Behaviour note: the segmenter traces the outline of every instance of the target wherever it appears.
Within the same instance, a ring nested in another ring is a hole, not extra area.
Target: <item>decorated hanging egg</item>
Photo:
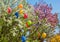
[[[38,16],[35,17],[38,18]]]
[[[20,10],[19,13],[22,14],[24,13],[24,10]]]
[[[26,36],[29,36],[30,32],[31,31],[27,31],[26,34]]]
[[[23,8],[23,4],[21,4],[17,7],[22,8]]]
[[[13,11],[12,10],[9,6],[7,9],[7,13],[9,14]]]
[[[26,42],[26,37],[24,36],[21,37],[22,42]]]
[[[40,38],[40,32],[38,32],[38,38]]]
[[[46,38],[47,34],[46,33],[42,33],[42,38]]]
[[[28,23],[26,21],[26,27],[29,27]]]
[[[17,11],[15,14],[16,18],[18,18],[19,14]]]
[[[27,20],[29,21],[27,22],[29,26],[33,23],[32,22],[31,20]]]
[[[24,15],[24,19],[28,18],[28,14],[25,13]]]

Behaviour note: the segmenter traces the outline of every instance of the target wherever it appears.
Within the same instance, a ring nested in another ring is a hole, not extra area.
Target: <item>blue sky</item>
[[[53,13],[57,12],[60,13],[60,0],[43,0],[45,1],[49,4],[52,4],[53,10],[52,11]]]
[[[54,12],[60,13],[60,0],[42,0],[48,4],[51,4],[53,8],[52,13],[56,13]],[[29,4],[32,4],[33,5],[37,2],[39,2],[39,0],[27,0]],[[60,18],[60,14],[58,14],[58,18]]]
[[[52,4],[53,9],[53,13],[58,12],[59,14],[60,10],[60,0],[43,0],[48,4]],[[28,0],[29,5],[30,4],[34,4],[33,5],[37,2],[39,2],[39,0]]]

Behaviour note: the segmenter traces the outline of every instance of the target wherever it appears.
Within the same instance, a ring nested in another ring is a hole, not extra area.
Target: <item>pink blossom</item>
[[[56,26],[58,22],[57,13],[53,14],[52,12],[51,14],[52,8],[53,7],[46,5],[48,4],[38,4],[35,8],[34,10],[36,15],[37,14],[38,15],[40,20],[46,18],[47,19],[47,23],[48,22],[53,26],[55,27]]]

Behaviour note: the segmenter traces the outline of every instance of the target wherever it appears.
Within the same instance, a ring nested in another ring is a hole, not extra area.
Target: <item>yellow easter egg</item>
[[[22,14],[24,13],[24,10],[20,10],[19,13]]]
[[[42,36],[42,38],[46,38],[47,34],[45,33],[43,33]]]

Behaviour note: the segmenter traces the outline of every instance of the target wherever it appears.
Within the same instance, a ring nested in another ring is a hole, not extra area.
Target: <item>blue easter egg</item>
[[[26,37],[24,36],[21,37],[22,42],[26,42]]]
[[[19,14],[17,11],[15,14],[16,18],[18,18]]]

